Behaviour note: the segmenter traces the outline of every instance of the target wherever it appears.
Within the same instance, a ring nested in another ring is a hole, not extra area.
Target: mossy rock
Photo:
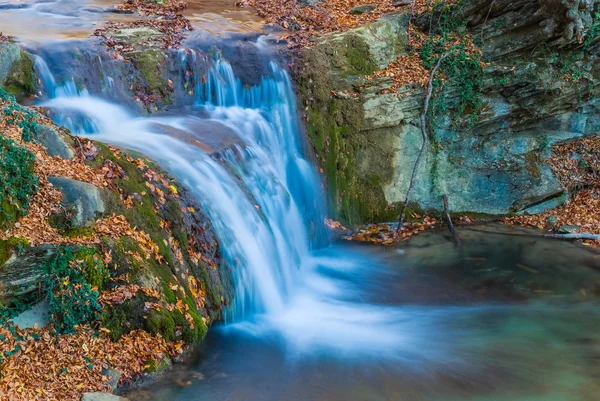
[[[17,251],[21,249],[24,249],[30,246],[28,239],[17,237],[12,237],[6,240],[0,240],[0,269],[12,256],[14,251]]]
[[[5,89],[19,99],[26,97],[34,92],[36,85],[36,79],[34,69],[33,61],[30,55],[21,49],[19,62],[15,65],[5,83]]]

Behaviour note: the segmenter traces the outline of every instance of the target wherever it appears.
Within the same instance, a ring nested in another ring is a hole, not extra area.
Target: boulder
[[[15,44],[6,42],[0,42],[0,86],[4,85],[7,80],[11,74],[15,66],[20,62],[21,58],[21,51],[19,47]]]
[[[32,58],[29,54],[19,48],[19,46],[10,42],[0,42],[0,86],[18,97],[23,97],[33,92],[36,84]]]
[[[55,254],[55,246],[49,245],[44,245],[33,247],[26,246],[21,249],[15,248],[10,250],[11,255],[7,261],[0,265],[0,299],[12,298],[30,293],[38,289],[45,276],[43,266]]]

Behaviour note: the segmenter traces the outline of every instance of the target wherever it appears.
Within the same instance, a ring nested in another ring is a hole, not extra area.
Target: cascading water
[[[398,324],[404,315],[395,309],[348,301],[350,291],[322,271],[336,271],[346,275],[358,266],[340,257],[334,259],[316,256],[313,245],[327,243],[323,222],[324,214],[320,180],[314,169],[304,158],[293,89],[287,72],[271,61],[269,73],[256,86],[244,87],[228,62],[217,56],[212,59],[204,79],[189,79],[196,84],[196,116],[135,117],[123,108],[82,91],[73,92],[60,87],[47,87],[45,93],[57,95],[42,104],[54,111],[55,118],[74,132],[116,145],[139,151],[155,160],[193,191],[206,209],[217,233],[224,254],[232,269],[236,285],[235,303],[227,318],[234,323],[231,327],[259,335],[276,334],[295,347],[319,347],[363,353],[388,353],[394,349],[410,347]],[[198,120],[217,122],[236,134],[239,141],[212,155],[189,143],[163,133],[159,128],[167,126],[193,136],[198,134]],[[194,50],[179,51],[182,66],[193,64],[200,57]],[[57,81],[47,75],[50,71],[38,60],[38,71],[45,85],[52,85]]]

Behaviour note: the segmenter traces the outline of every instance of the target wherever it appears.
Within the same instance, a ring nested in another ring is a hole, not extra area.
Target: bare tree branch
[[[421,126],[422,144],[413,168],[409,185],[399,218],[399,223],[396,232],[398,232],[404,227],[405,213],[410,198],[410,194],[414,185],[417,171],[423,154],[428,142],[428,138],[426,117],[433,91],[433,84],[436,73],[439,69],[443,60],[450,56],[452,52],[448,52],[440,57],[437,62],[431,73],[429,80],[423,108],[420,118]]]

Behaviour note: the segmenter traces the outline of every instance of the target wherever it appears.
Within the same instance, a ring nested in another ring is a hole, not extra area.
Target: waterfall
[[[260,312],[280,312],[293,292],[301,261],[307,258],[310,251],[309,226],[322,226],[324,215],[318,177],[313,167],[304,159],[299,141],[299,124],[293,91],[288,74],[274,63],[270,64],[270,76],[264,77],[260,85],[245,89],[235,76],[230,64],[216,57],[203,84],[198,84],[196,106],[208,114],[208,118],[218,121],[239,136],[239,143],[212,156],[200,149],[155,131],[157,124],[183,128],[187,118],[183,116],[137,118],[119,106],[90,95],[86,90],[77,90],[72,80],[59,87],[48,66],[40,58],[36,59],[36,67],[50,100],[42,104],[60,112],[54,113],[55,121],[66,126],[73,132],[139,151],[163,165],[194,192],[208,212],[220,241],[226,259],[232,267],[236,284],[235,306],[229,311],[229,317],[238,320]],[[323,243],[324,229],[319,229],[313,243]]]
[[[314,167],[306,160],[294,92],[288,73],[272,61],[258,84],[249,86],[242,83],[229,62],[217,55],[210,57],[208,67],[204,64],[205,56],[188,49],[178,52],[186,96],[191,96],[187,90],[193,84],[193,111],[184,115],[152,116],[137,116],[123,107],[81,90],[74,92],[55,85],[58,80],[50,77],[50,68],[37,64],[48,99],[40,104],[52,110],[55,121],[67,126],[74,133],[141,152],[158,163],[192,191],[208,213],[235,282],[235,299],[227,314],[228,327],[255,335],[276,335],[296,350],[303,349],[313,353],[316,348],[360,355],[397,356],[394,350],[412,348],[406,329],[410,330],[406,312],[392,307],[370,304],[363,299],[349,299],[353,291],[335,278],[335,274],[352,274],[366,267],[356,257],[342,254],[324,255],[317,248],[327,243],[321,183]],[[234,135],[238,140],[212,152],[191,144],[189,138],[209,140],[217,127]],[[196,69],[193,75],[188,74],[190,66]],[[68,77],[61,82],[72,82]],[[180,134],[166,133],[175,130]]]

